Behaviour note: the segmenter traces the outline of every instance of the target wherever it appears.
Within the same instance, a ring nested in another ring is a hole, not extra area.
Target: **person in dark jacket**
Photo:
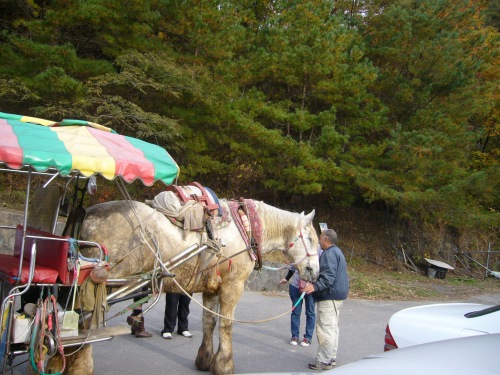
[[[312,293],[314,299],[317,305],[316,324],[316,333],[319,345],[316,356],[316,361],[309,364],[309,368],[315,370],[325,370],[333,368],[336,363],[336,358],[338,346],[339,333],[338,324],[340,309],[344,300],[346,300],[349,290],[349,280],[347,272],[347,267],[345,258],[341,250],[336,246],[337,242],[337,235],[335,231],[331,229],[327,229],[321,233],[319,240],[320,247],[324,250],[319,259],[320,269],[319,275],[316,281],[312,283],[308,283],[302,290],[308,294]]]
[[[166,293],[166,301],[164,319],[164,328],[161,332],[163,339],[172,339],[172,333],[177,325],[177,334],[190,338],[194,335],[188,331],[188,316],[190,312],[189,306],[191,301],[190,296],[184,294],[172,293]]]

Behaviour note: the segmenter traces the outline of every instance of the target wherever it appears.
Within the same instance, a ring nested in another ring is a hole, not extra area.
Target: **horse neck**
[[[286,249],[291,240],[299,234],[300,228],[300,216],[299,214],[279,209],[261,202],[255,202],[257,206],[257,210],[262,224],[263,231],[262,236],[261,247],[262,253],[267,253],[277,249],[282,250]]]

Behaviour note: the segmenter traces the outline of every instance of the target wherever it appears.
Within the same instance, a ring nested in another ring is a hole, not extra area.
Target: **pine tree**
[[[373,201],[380,200],[399,207],[400,211],[409,215],[417,214],[426,219],[458,224],[480,212],[477,208],[482,196],[488,196],[488,181],[483,172],[470,170],[470,159],[476,147],[476,140],[472,125],[473,119],[486,115],[491,109],[491,95],[494,82],[481,80],[481,75],[489,69],[495,49],[485,44],[491,31],[484,28],[478,4],[465,1],[444,0],[440,1],[405,1],[383,2],[383,11],[374,11],[377,2],[372,3],[367,15],[364,33],[370,46],[368,55],[380,71],[378,82],[374,86],[375,92],[389,109],[388,115],[393,128],[388,146],[379,165],[372,170],[362,170],[360,182],[366,198]],[[474,188],[468,187],[471,182],[475,184]]]

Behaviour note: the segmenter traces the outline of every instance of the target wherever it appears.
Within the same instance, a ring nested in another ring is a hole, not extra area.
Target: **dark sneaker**
[[[305,338],[301,341],[300,346],[306,347],[310,345],[311,343],[309,339]]]
[[[297,346],[298,344],[298,338],[296,337],[292,337],[291,342],[290,340],[290,345]]]
[[[314,370],[329,370],[333,368],[334,366],[331,364],[330,364],[317,361],[315,362],[311,363],[307,366],[311,369]]]

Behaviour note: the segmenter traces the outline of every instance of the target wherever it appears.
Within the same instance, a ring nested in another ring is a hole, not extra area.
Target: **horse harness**
[[[256,205],[254,200],[241,198],[237,201],[234,200],[228,201],[231,215],[245,243],[251,259],[255,262],[255,269],[262,269],[261,243],[262,235],[262,227],[260,219],[258,215]],[[170,185],[166,190],[173,192],[183,206],[190,201],[199,202],[203,207],[206,213],[204,223],[204,228],[200,228],[196,231],[206,230],[209,240],[216,240],[215,236],[216,230],[215,217],[220,216],[222,223],[228,224],[231,219],[228,212],[221,207],[215,193],[209,189],[196,182],[193,182],[185,186]],[[167,216],[173,224],[180,226],[179,220],[168,215]]]
[[[167,186],[166,191],[173,191],[177,196],[184,204],[190,200],[194,200],[201,203],[209,211],[219,209],[219,205],[217,201],[217,198],[213,196],[211,192],[206,189],[202,185],[197,182],[192,182],[185,186],[171,185]]]
[[[218,198],[212,190],[203,186],[197,182],[192,182],[184,186],[172,185],[168,186],[165,191],[157,195],[153,201],[145,200],[147,204],[164,214],[173,224],[187,231],[201,232],[206,231],[209,239],[214,239],[217,227],[221,227],[227,225],[230,221],[227,210],[220,206]],[[220,217],[220,222],[217,226],[215,218]],[[186,225],[186,220],[190,224]]]
[[[240,198],[239,201],[232,200],[228,202],[232,216],[239,231],[247,247],[251,259],[255,261],[255,265],[254,269],[259,270],[262,268],[262,253],[260,245],[262,241],[262,226],[261,221],[258,215],[256,204],[253,200],[249,199]]]
[[[306,252],[305,256],[300,260],[294,263],[288,265],[295,266],[314,255],[318,255],[316,254],[311,254],[302,234],[302,230],[300,230],[299,234],[293,241],[289,243],[288,248],[282,250],[282,251],[285,255],[295,244],[299,239],[301,239],[305,250]]]

